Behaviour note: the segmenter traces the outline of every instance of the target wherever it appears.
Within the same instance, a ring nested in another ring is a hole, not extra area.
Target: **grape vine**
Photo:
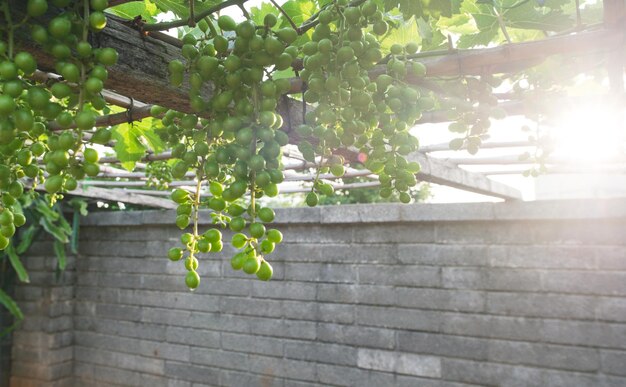
[[[185,7],[172,9],[180,19],[161,23],[137,20],[131,22],[143,36],[168,28],[181,28],[181,58],[170,61],[166,67],[171,85],[189,90],[190,112],[183,112],[152,105],[150,115],[155,118],[154,132],[171,152],[171,160],[147,163],[147,187],[170,190],[172,181],[192,177],[196,180],[193,189],[174,189],[170,197],[177,205],[175,223],[182,231],[180,243],[167,251],[170,260],[185,262],[187,287],[194,289],[200,285],[198,270],[202,254],[219,253],[227,242],[237,250],[231,259],[232,268],[268,281],[272,276],[271,255],[284,238],[273,226],[275,211],[260,204],[259,199],[279,195],[279,184],[284,181],[282,153],[286,144],[296,145],[304,160],[314,167],[314,178],[305,204],[315,207],[321,199],[333,194],[333,186],[320,178],[329,173],[340,179],[348,167],[364,168],[378,176],[381,197],[398,197],[403,203],[410,203],[420,165],[408,156],[419,148],[419,141],[409,131],[425,112],[436,107],[452,112],[450,130],[461,135],[449,144],[452,149],[464,148],[476,154],[490,127],[490,118],[504,117],[492,90],[502,81],[489,75],[425,82],[428,71],[421,59],[435,54],[423,49],[446,48],[441,30],[419,41],[384,43],[400,23],[399,11],[405,19],[421,17],[420,31],[425,30],[441,16],[460,11],[421,3],[420,7],[392,0],[328,0],[296,24],[291,13],[274,2],[271,12],[243,12],[245,20],[238,22],[220,11],[246,2],[231,0],[212,6],[196,2],[192,13]],[[25,1],[1,1],[0,50],[0,250],[6,249],[17,229],[27,222],[18,203],[25,190],[44,189],[51,205],[79,186],[81,180],[100,175],[98,146],[111,144],[112,127],[99,127],[97,118],[111,111],[103,93],[110,68],[118,62],[118,52],[95,44],[95,36],[107,26],[108,0],[29,0]],[[303,103],[304,118],[291,128],[291,117],[279,113],[281,101],[294,91]],[[37,80],[40,53],[53,60],[45,66],[62,77],[43,82]],[[26,32],[38,49],[20,47],[16,34]],[[201,230],[199,213],[209,209],[212,225]],[[499,34],[501,25],[491,28],[479,26],[485,34]],[[448,29],[458,20],[439,20]],[[225,242],[222,232],[228,229],[234,235]],[[506,6],[499,20],[506,24]],[[471,45],[461,39],[458,44]]]

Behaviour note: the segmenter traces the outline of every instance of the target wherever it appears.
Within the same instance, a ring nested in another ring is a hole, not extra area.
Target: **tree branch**
[[[158,31],[167,30],[188,25],[190,20],[189,19],[185,20],[180,19],[169,22],[158,23],[150,24],[146,24],[142,26],[142,31]],[[210,15],[228,7],[245,3],[248,0],[227,0],[210,8],[196,15],[193,20],[197,23],[204,18]]]
[[[288,21],[294,30],[298,31],[298,27],[291,18],[281,6],[274,0],[270,0],[270,1],[281,13]]]

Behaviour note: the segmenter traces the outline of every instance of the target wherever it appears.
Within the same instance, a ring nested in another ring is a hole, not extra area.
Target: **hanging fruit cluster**
[[[24,179],[28,178],[32,185],[43,184],[53,202],[62,191],[77,189],[77,181],[87,176],[96,176],[99,172],[98,153],[88,143],[107,143],[111,135],[106,128],[92,133],[97,117],[106,104],[101,95],[107,75],[106,67],[115,64],[117,57],[115,50],[108,48],[93,48],[88,41],[88,33],[102,30],[107,23],[103,10],[109,6],[107,0],[76,1],[64,0],[28,0],[20,22],[12,20],[16,16],[6,0],[0,4],[2,23],[0,46],[0,187],[1,194],[0,219],[0,249],[6,248],[17,227],[26,223],[18,201],[24,192]],[[17,30],[27,22],[32,39],[54,59],[54,69],[62,78],[46,85],[36,83],[33,78],[37,69],[37,60],[28,52],[18,50],[15,43]],[[37,21],[47,13],[49,5],[55,7],[56,16],[42,24]]]

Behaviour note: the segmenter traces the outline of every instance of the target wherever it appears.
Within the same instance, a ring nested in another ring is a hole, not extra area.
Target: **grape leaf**
[[[129,171],[134,169],[136,162],[140,160],[145,154],[147,148],[156,152],[161,152],[164,148],[164,144],[154,131],[151,124],[151,119],[146,119],[132,124],[125,123],[114,127],[112,133],[112,138],[116,140],[116,144],[114,148],[117,156],[121,162],[122,166]]]
[[[58,260],[58,269],[63,270],[65,269],[67,262],[67,258],[65,250],[65,244],[60,242],[58,240],[54,242],[53,247],[56,256]]]
[[[24,316],[21,310],[12,298],[0,288],[0,302],[3,306],[9,310],[9,311],[16,319],[21,320],[25,317]]]
[[[28,283],[30,282],[29,276],[20,259],[16,252],[15,248],[11,242],[5,251],[13,268],[17,274],[18,278],[21,282]]]

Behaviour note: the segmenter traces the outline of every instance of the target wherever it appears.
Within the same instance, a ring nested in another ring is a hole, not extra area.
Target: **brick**
[[[128,338],[122,338],[115,336],[99,334],[88,332],[75,332],[75,341],[76,345],[84,347],[131,353],[147,357],[169,359],[183,361],[189,361],[190,355],[190,351],[188,346],[174,344],[163,342],[159,342]]]
[[[380,306],[385,305],[396,305],[398,297],[397,292],[395,287],[387,286],[380,286],[360,285],[358,292],[358,303],[363,304],[376,305]]]
[[[323,344],[315,342],[299,342],[297,343],[285,343],[284,347],[285,357],[292,359],[349,366],[355,366],[357,363],[357,351],[355,347],[331,344]]]
[[[284,340],[277,338],[249,335],[231,334],[223,332],[221,334],[221,348],[225,350],[267,355],[276,356],[283,356],[283,344]]]
[[[395,346],[395,338],[396,332],[392,330],[376,328],[371,328],[351,325],[333,324],[321,323],[317,325],[317,340],[323,342],[345,344],[361,347],[369,347],[387,349],[393,349]]]
[[[205,348],[193,347],[191,350],[191,363],[208,367],[245,370],[247,369],[249,362],[249,355],[245,353]],[[186,380],[197,381],[192,379],[191,379]]]
[[[441,276],[440,269],[436,267],[422,266],[399,266],[377,265],[358,265],[359,284],[365,284],[388,285],[403,286],[426,287],[433,287],[440,286],[441,282]]]
[[[353,284],[332,284],[316,283],[317,292],[316,295],[316,300],[328,302],[347,303],[356,303],[359,293],[360,286]]]
[[[165,373],[168,377],[181,379],[186,381],[204,383],[212,384],[213,383],[217,384],[221,373],[216,368],[202,366],[194,364],[174,362],[168,360],[165,364]]]
[[[395,379],[393,374],[377,372],[354,367],[347,367],[338,365],[324,364],[317,364],[317,370],[318,380],[320,385],[347,386],[393,386]]]
[[[436,378],[441,377],[441,359],[437,357],[416,355],[414,354],[361,348],[358,351],[358,358],[357,363],[358,367],[362,368],[395,373]]]
[[[595,254],[596,247],[580,246],[521,245],[514,245],[512,246],[491,246],[488,253],[490,266],[495,267],[522,268],[555,269],[594,269],[596,266]]]
[[[174,326],[166,326],[165,338],[167,342],[213,348],[220,348],[220,340],[221,334],[218,332],[202,329],[182,328]]]
[[[487,264],[489,247],[482,245],[454,245],[432,244],[402,244],[398,246],[398,258],[401,263],[409,265],[414,264],[440,266],[482,266]]]
[[[150,358],[121,352],[90,348],[76,345],[75,348],[75,358],[80,359],[89,359],[89,362],[100,365],[151,374],[164,375],[164,360],[155,358]]]
[[[601,368],[604,373],[615,375],[626,376],[626,351],[614,351],[600,350],[601,364]]]
[[[598,370],[600,362],[597,350],[593,349],[568,346],[564,346],[495,340],[489,341],[489,353],[488,360],[496,362],[534,366],[584,372],[594,372]]]
[[[600,320],[620,322],[626,322],[626,298],[608,298],[602,297],[597,300],[597,306],[596,317]]]
[[[552,271],[543,275],[543,288],[548,291],[567,293],[594,294],[616,296],[622,296],[626,295],[626,272],[598,272],[564,271],[560,272]]]
[[[413,330],[436,331],[440,329],[442,318],[440,312],[403,309],[397,308],[362,306],[357,309],[357,318],[360,324],[365,325]]]
[[[480,312],[485,310],[486,298],[485,292],[464,290],[430,289],[432,288],[396,288],[397,296],[397,305],[410,308],[457,311]]]
[[[572,295],[554,294],[494,292],[489,292],[487,295],[487,311],[492,314],[502,314],[510,316],[524,316],[535,317],[577,319],[594,319],[596,306],[598,302],[597,298],[593,297]]]
[[[399,349],[405,352],[451,357],[456,357],[477,360],[486,360],[488,356],[488,349],[489,341],[486,339],[449,335],[418,332],[398,332],[397,341]]]
[[[317,282],[338,283],[355,283],[357,279],[357,273],[355,265],[329,264],[316,264],[294,263],[287,263],[285,266],[285,277],[297,281]]]
[[[488,274],[484,269],[466,268],[459,268],[453,267],[451,268],[445,267],[441,269],[442,285],[444,288],[459,289],[483,289],[486,282],[486,278]]]

